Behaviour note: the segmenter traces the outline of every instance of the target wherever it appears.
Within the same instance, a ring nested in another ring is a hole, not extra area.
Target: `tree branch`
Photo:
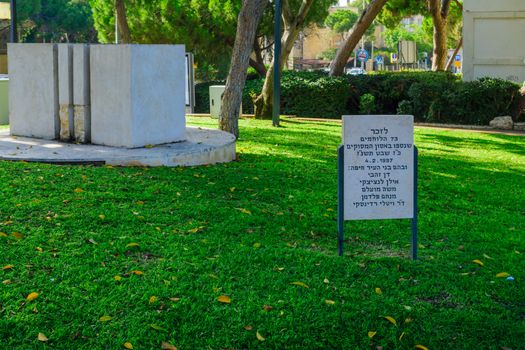
[[[293,21],[293,14],[288,0],[282,0],[282,16],[286,27],[290,26]]]
[[[301,6],[295,19],[294,24],[297,27],[302,26],[306,19],[306,17],[313,3],[313,0],[303,0]]]
[[[255,69],[259,75],[259,76],[263,77],[267,74],[267,70],[265,65],[251,58],[250,59],[249,63],[251,67]]]

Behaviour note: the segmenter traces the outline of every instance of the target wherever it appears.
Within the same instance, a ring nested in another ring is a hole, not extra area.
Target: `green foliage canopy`
[[[17,2],[17,11],[20,36],[22,41],[31,42],[51,41],[56,42],[91,42],[96,40],[96,35],[93,25],[92,13],[88,0],[25,0]]]
[[[400,23],[403,18],[419,15],[424,15],[423,26],[418,28],[413,35],[413,39],[418,42],[418,45],[422,45],[426,47],[425,51],[429,51],[432,44],[433,29],[431,16],[428,9],[426,0],[389,0],[377,18],[379,22],[383,24],[387,28],[386,35],[392,37],[398,36],[402,39],[411,40],[403,36],[403,30],[400,26]],[[454,47],[461,36],[462,16],[462,11],[457,2],[451,1],[450,11],[448,18],[448,47]],[[389,35],[388,31],[393,31]]]
[[[131,33],[132,41],[138,43],[175,44],[184,44],[189,52],[195,53],[200,70],[212,65],[220,69],[219,77],[227,72],[231,50],[236,36],[237,18],[241,5],[241,1],[231,0],[126,0],[126,14]],[[89,0],[92,7],[95,25],[101,42],[115,42],[115,11],[113,1],[103,0]],[[328,8],[335,0],[316,0],[306,19],[306,23],[322,23],[328,14]],[[273,33],[273,17],[274,11],[272,6],[268,6],[259,30],[260,35],[264,34],[271,37]],[[302,0],[289,0],[292,11],[296,12],[302,4]]]
[[[324,23],[329,28],[338,33],[344,33],[349,31],[357,21],[359,17],[358,14],[353,11],[349,10],[344,10],[340,9],[335,11],[328,15]]]

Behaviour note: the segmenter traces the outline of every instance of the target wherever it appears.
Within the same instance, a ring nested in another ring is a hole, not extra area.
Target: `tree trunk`
[[[450,7],[450,0],[428,0],[428,8],[433,20],[433,44],[434,48],[433,49],[432,70],[437,71],[443,71],[446,67],[448,53],[447,40],[448,36],[447,23],[448,15]]]
[[[344,74],[344,69],[355,48],[366,31],[382,9],[388,0],[372,0],[366,9],[362,13],[358,21],[354,25],[351,31],[351,35],[347,38],[341,47],[337,51],[336,56],[330,65],[330,76],[340,76]]]
[[[301,30],[303,29],[306,17],[313,3],[313,0],[303,0],[302,4],[297,14],[294,17],[289,5],[288,0],[282,0],[284,27],[284,34],[281,40],[282,44],[281,58],[274,57],[267,72],[262,92],[254,101],[255,113],[256,118],[262,118],[269,119],[272,117],[273,103],[273,80],[275,60],[279,58],[279,67],[282,70],[293,48],[295,42]]]
[[[237,139],[239,136],[238,121],[242,99],[242,94],[244,87],[248,68],[255,38],[258,26],[269,0],[244,0],[238,18],[237,29],[230,68],[224,93],[222,97],[222,105],[220,113],[219,123],[220,129],[234,134]]]
[[[131,35],[127,19],[126,10],[124,0],[115,0],[116,15],[118,23],[118,29],[120,33],[121,37],[121,42],[125,44],[131,43]]]

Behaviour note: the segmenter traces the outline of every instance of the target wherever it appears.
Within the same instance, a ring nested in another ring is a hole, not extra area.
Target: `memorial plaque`
[[[344,220],[398,219],[414,217],[414,152],[413,129],[413,116],[397,116],[360,115],[358,116],[343,116],[344,178]]]

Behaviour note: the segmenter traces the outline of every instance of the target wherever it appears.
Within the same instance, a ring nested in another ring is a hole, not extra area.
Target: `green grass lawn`
[[[129,168],[62,166],[8,162],[0,162],[0,269],[0,345],[0,349],[124,349],[124,343],[131,343],[134,349],[160,349],[163,341],[182,349],[377,349],[413,349],[417,344],[431,349],[525,349],[525,138],[458,131],[416,129],[416,142],[420,150],[420,261],[409,260],[410,220],[346,222],[346,256],[337,256],[336,206],[337,202],[336,150],[341,138],[341,126],[334,123],[317,123],[284,119],[282,128],[272,128],[269,121],[242,120],[237,163],[193,168]],[[214,126],[216,122],[206,118],[189,118],[190,125]],[[495,276],[503,271],[513,276],[514,281]],[[48,338],[47,343],[37,340],[39,332]],[[37,299],[27,301],[29,293],[38,293]],[[228,296],[230,303],[219,302],[220,296]]]

